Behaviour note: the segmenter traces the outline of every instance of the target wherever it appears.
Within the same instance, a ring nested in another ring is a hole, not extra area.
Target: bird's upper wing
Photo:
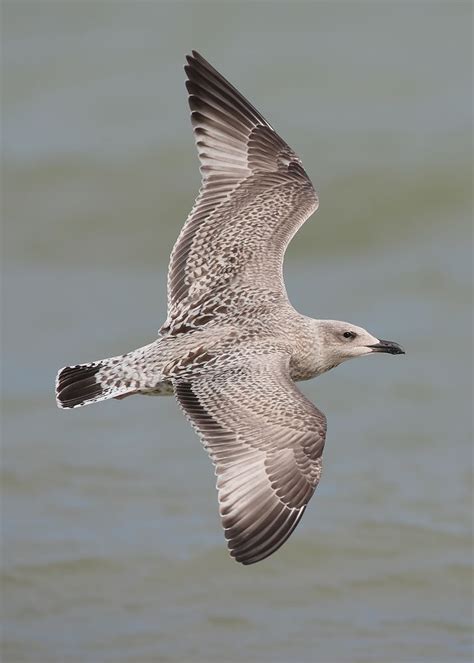
[[[255,108],[200,55],[195,52],[187,58],[186,71],[192,122],[201,165],[202,183],[197,199],[172,251],[168,275],[168,319],[163,329],[172,329],[175,321],[185,319],[187,312],[197,306],[218,290],[240,281],[243,286],[258,279],[270,289],[284,290],[282,268],[284,253],[291,238],[302,224],[318,208],[318,198],[299,158]]]
[[[236,353],[214,363],[208,354],[200,364],[182,375],[174,376],[175,394],[185,413],[200,436],[216,468],[220,514],[231,555],[244,564],[254,563],[270,555],[284,543],[298,523],[319,481],[326,430],[326,417],[299,391],[289,376],[289,356],[273,352],[252,356],[247,352],[247,356]]]

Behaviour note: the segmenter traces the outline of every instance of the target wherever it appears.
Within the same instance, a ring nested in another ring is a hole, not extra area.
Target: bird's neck
[[[317,376],[333,368],[337,365],[332,358],[325,356],[321,339],[320,321],[302,316],[298,325],[298,333],[296,334],[297,342],[293,349],[292,357],[290,363],[290,373],[293,380],[298,381],[307,380]]]

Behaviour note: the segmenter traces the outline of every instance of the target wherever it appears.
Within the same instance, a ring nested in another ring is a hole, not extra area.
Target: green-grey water
[[[471,3],[454,2],[370,3],[33,2],[2,2],[3,431],[2,502],[3,663],[260,662],[306,663],[471,661],[472,654],[472,499],[471,150]],[[183,54],[198,48],[246,94],[299,153],[320,194],[321,208],[294,240],[287,254],[288,292],[297,309],[315,317],[347,319],[406,346],[406,357],[375,357],[346,364],[301,388],[327,415],[329,424],[323,479],[300,525],[281,551],[254,567],[241,567],[229,559],[218,520],[212,467],[173,399],[132,398],[68,412],[56,410],[53,391],[55,372],[59,366],[121,353],[150,341],[165,317],[167,255],[197,192],[199,177],[184,91]]]

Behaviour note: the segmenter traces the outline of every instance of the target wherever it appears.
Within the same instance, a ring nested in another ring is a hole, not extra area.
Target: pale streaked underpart
[[[376,338],[360,327],[345,322],[311,319],[296,312],[287,298],[282,271],[285,249],[296,231],[318,207],[318,198],[300,160],[258,111],[195,51],[185,65],[191,115],[201,165],[202,187],[172,252],[168,275],[168,316],[155,342],[124,355],[62,369],[57,376],[56,395],[59,407],[72,408],[111,398],[119,399],[134,394],[166,395],[174,393],[187,417],[198,432],[216,468],[220,514],[231,554],[238,561],[248,565],[269,556],[285,542],[299,521],[319,481],[326,430],[326,417],[296,388],[295,381],[312,378],[353,357],[380,352],[403,354],[400,345]]]

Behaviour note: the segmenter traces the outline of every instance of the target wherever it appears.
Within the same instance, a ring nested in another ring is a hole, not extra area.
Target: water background
[[[3,436],[2,503],[3,663],[288,662],[302,663],[470,661],[472,653],[472,455],[471,189],[472,167],[472,6],[469,2],[227,3],[10,0],[2,3]],[[287,287],[295,307],[311,316],[349,320],[406,346],[406,357],[375,357],[346,364],[301,388],[326,413],[329,424],[323,479],[300,525],[283,549],[262,564],[243,568],[229,559],[219,525],[212,467],[173,399],[131,398],[69,412],[56,410],[53,389],[57,367],[117,354],[151,341],[165,317],[165,283],[168,255],[198,189],[199,178],[184,89],[183,54],[198,48],[247,95],[300,155],[321,197],[321,208],[293,241],[286,257]]]

